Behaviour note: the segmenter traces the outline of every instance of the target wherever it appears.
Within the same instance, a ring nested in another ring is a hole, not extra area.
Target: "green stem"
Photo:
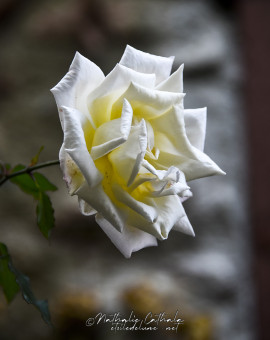
[[[32,166],[26,167],[25,169],[12,173],[4,175],[4,176],[0,181],[0,186],[5,183],[5,182],[11,178],[24,174],[28,173],[29,174],[33,171],[38,169],[54,165],[60,164],[59,160],[55,160],[53,161],[49,161]]]

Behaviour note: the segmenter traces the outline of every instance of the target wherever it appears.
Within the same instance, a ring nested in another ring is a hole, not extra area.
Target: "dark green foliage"
[[[2,286],[3,290],[4,293],[8,303],[10,303],[16,294],[18,292],[19,288],[18,284],[16,282],[15,275],[9,270],[10,257],[8,253],[7,247],[2,243],[0,243],[0,285]]]
[[[40,191],[39,193],[39,197],[37,206],[36,210],[37,216],[37,223],[41,231],[46,238],[49,238],[51,231],[54,226],[54,212],[51,201],[47,194],[44,192]]]
[[[15,184],[24,192],[32,196],[37,202],[37,206],[36,210],[37,216],[37,223],[40,230],[46,238],[49,238],[51,231],[54,226],[54,212],[51,201],[49,197],[46,193],[48,191],[54,191],[58,188],[52,184],[43,174],[36,172],[32,173],[25,173],[9,179],[10,181]],[[22,165],[18,165],[13,168],[12,173],[27,169]]]
[[[36,184],[33,178],[30,174],[24,174],[17,176],[10,179],[11,182],[15,184],[24,192],[31,195],[36,199],[38,199],[38,195],[39,189]],[[18,165],[13,168],[12,173],[20,171],[25,169],[26,167],[22,165]]]
[[[50,182],[48,180],[45,176],[40,173],[36,172],[33,174],[37,187],[38,185],[39,190],[43,192],[48,191],[56,191],[57,189],[57,187]]]
[[[60,162],[56,161],[53,161],[45,163],[37,164],[40,154],[44,147],[41,147],[38,153],[32,158],[31,163],[28,167],[20,164],[16,165],[13,169],[9,164],[0,163],[0,185],[4,184],[8,180],[19,187],[24,193],[32,196],[37,203],[36,211],[37,219],[37,223],[42,234],[47,238],[49,238],[51,231],[54,226],[54,211],[49,196],[47,195],[47,191],[54,191],[58,188],[50,182],[43,174],[36,172],[36,170],[46,166],[57,164]],[[0,243],[0,285],[2,288],[8,304],[12,301],[18,291],[20,290],[24,299],[27,303],[32,304],[39,310],[43,319],[48,325],[52,325],[47,301],[45,300],[37,300],[32,292],[29,278],[23,274],[13,266],[11,257],[5,244]]]
[[[13,265],[11,257],[5,244],[0,243],[0,284],[2,287],[6,298],[8,302],[12,302],[11,301],[19,290],[21,290],[23,298],[27,303],[32,304],[39,310],[43,319],[48,325],[52,325],[51,322],[50,313],[48,308],[48,304],[46,300],[37,300],[34,295],[31,288],[29,278],[16,269]]]

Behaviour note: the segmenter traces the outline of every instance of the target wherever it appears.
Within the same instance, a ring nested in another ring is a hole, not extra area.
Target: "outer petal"
[[[169,57],[169,58],[158,56],[143,52],[132,47],[128,45],[127,46],[121,59],[120,64],[121,64],[139,72],[146,73],[152,73],[156,74],[156,80],[157,84],[169,77],[174,59],[174,57]]]
[[[60,166],[62,170],[64,176],[63,177],[67,185],[69,192],[70,195],[73,195],[80,186],[84,183],[85,179],[80,170],[76,164],[66,151],[65,152],[64,144],[63,144],[60,149],[59,156],[60,162]]]
[[[118,118],[121,111],[122,104],[124,97],[128,100],[132,106],[134,114],[139,117],[148,119],[152,119],[162,114],[166,111],[173,105],[179,105],[183,108],[183,99],[186,94],[180,93],[176,93],[154,90],[156,89],[149,89],[139,85],[132,82],[128,88],[118,99],[114,104],[112,110],[112,118]]]
[[[61,81],[53,88],[51,90],[55,98],[59,110],[60,106],[65,106],[75,108],[87,115],[88,115],[87,104],[87,96],[94,88],[98,87],[104,78],[104,74],[99,67],[89,60],[81,55],[77,51],[70,67],[69,71]],[[61,118],[61,112],[59,112],[60,116]]]
[[[91,150],[91,155],[93,158],[95,160],[103,156],[119,146],[125,142],[128,138],[130,132],[132,120],[133,111],[131,106],[128,101],[124,99],[121,118],[112,120],[107,122],[103,124],[97,129],[95,133],[93,142],[93,146]]]
[[[148,88],[153,88],[155,83],[156,78],[154,74],[145,74],[137,72],[126,67],[118,64],[107,76],[101,84],[89,95],[87,100],[90,113],[92,119],[94,123],[95,127],[97,127],[111,119],[111,108],[113,104],[116,100],[129,86],[132,81]],[[119,116],[115,118],[119,118],[121,111],[120,109]],[[122,97],[121,104],[124,102]]]
[[[176,195],[170,195],[168,196],[157,197],[153,199],[149,199],[149,203],[151,202],[158,212],[158,216],[156,220],[152,223],[143,218],[142,216],[131,210],[128,220],[128,224],[140,229],[146,232],[151,234],[161,240],[163,240],[167,238],[170,231],[178,220],[186,214],[180,200],[180,198]]]
[[[88,216],[93,215],[97,213],[98,212],[94,209],[86,202],[83,199],[79,198],[78,197],[79,207],[82,214]]]
[[[87,149],[83,131],[80,122],[78,118],[78,110],[66,107],[61,107],[63,120],[64,136],[64,146],[65,150],[73,160],[76,164],[87,181],[89,186],[92,187],[96,185],[101,182],[102,178],[101,174],[96,167]]]
[[[185,215],[185,212],[180,200],[178,196],[176,195],[169,195],[171,196],[166,196],[160,197],[155,199],[155,202],[160,213],[156,222],[155,223],[157,229],[159,229],[160,233],[160,239],[167,239],[168,236],[170,231],[178,220],[183,216]]]
[[[85,182],[77,191],[76,193],[80,199],[84,200],[87,204],[100,213],[110,222],[113,227],[120,231],[122,231],[125,225],[125,217],[122,212],[115,206],[106,193],[105,193],[101,184],[99,184],[94,188],[90,188]]]
[[[156,87],[157,90],[171,92],[182,93],[183,91],[183,74],[184,64],[183,64],[167,79],[166,79]]]
[[[137,229],[127,225],[125,227],[121,233],[116,230],[110,223],[99,214],[96,214],[96,221],[111,240],[113,243],[126,258],[130,258],[132,253],[146,247],[153,246],[157,246],[157,241],[155,237],[149,234]]]
[[[225,174],[209,157],[198,149],[192,146],[186,134],[184,118],[184,112],[180,107],[174,106],[171,110],[151,121],[151,123],[155,132],[155,144],[160,151],[159,159],[157,161],[153,160],[151,162],[158,168],[167,169],[172,163],[184,172],[187,181],[198,178],[218,174]]]
[[[104,191],[102,185],[102,176],[96,167],[87,149],[83,133],[76,110],[64,107],[62,107],[64,122],[64,146],[65,150],[76,164],[86,180],[82,184],[74,193],[81,199],[88,203],[94,210],[101,212],[106,219],[118,230],[122,230],[124,226],[124,218]]]
[[[188,215],[185,215],[177,221],[173,228],[173,230],[182,232],[183,233],[193,236],[195,236],[194,230],[193,229],[187,216]]]
[[[206,124],[207,108],[200,108],[198,109],[189,109],[184,110],[184,118],[187,137],[192,145],[201,151],[203,151],[204,147],[205,138],[206,130]]]
[[[146,151],[147,145],[147,134],[145,122],[144,120],[141,120],[140,124],[132,127],[128,140],[123,144],[119,147],[111,152],[108,157],[113,166],[114,170],[118,176],[124,180],[126,185],[131,185],[139,171],[142,162]]]

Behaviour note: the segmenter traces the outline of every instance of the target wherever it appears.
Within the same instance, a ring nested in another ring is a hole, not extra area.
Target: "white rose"
[[[183,65],[170,76],[173,57],[166,58],[145,53],[127,46],[120,62],[106,77],[97,65],[77,53],[66,76],[52,89],[58,108],[64,135],[64,141],[60,151],[60,164],[71,195],[77,194],[81,212],[86,215],[96,214],[96,221],[125,257],[130,257],[131,253],[145,247],[157,245],[157,239],[162,240],[166,239],[171,229],[195,235],[181,203],[192,195],[189,187],[186,182],[201,177],[225,173],[203,152],[206,124],[206,108],[184,110],[183,99]]]

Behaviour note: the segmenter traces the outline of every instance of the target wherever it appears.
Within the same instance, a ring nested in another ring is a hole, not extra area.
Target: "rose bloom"
[[[225,173],[203,152],[206,126],[206,108],[184,110],[183,75],[183,64],[170,76],[173,59],[149,54],[127,46],[119,63],[106,77],[98,66],[77,52],[66,76],[51,90],[56,100],[65,140],[60,150],[60,163],[70,195],[78,195],[80,211],[85,215],[95,214],[96,221],[126,258],[130,257],[131,253],[145,247],[157,245],[157,239],[166,240],[171,229],[194,236],[194,232],[184,210],[182,203],[192,195],[187,181],[207,176]]]

